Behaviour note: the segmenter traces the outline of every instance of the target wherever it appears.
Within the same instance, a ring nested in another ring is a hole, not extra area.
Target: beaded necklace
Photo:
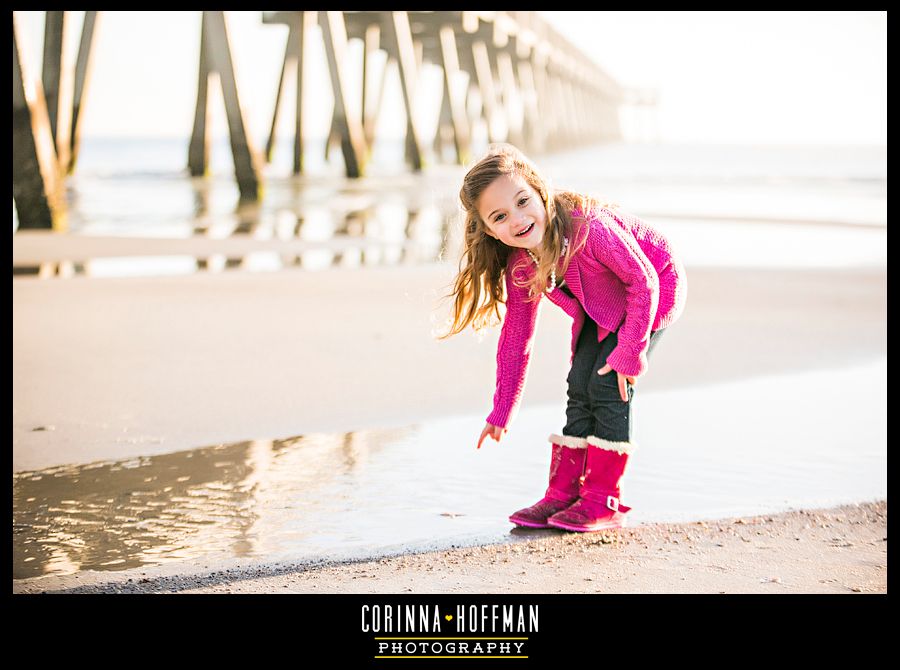
[[[556,265],[555,263],[551,270],[551,277],[550,288],[546,292],[548,295],[554,291],[556,287]],[[536,257],[530,249],[526,249],[526,250],[533,260],[536,265],[540,265]],[[561,255],[564,255],[568,246],[568,238],[564,236],[564,243]]]

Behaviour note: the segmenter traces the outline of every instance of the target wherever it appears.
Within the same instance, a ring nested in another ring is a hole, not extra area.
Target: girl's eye
[[[496,218],[495,216],[494,222],[497,223],[501,221],[503,216],[505,216],[503,214],[499,214]],[[520,206],[528,201],[528,200],[527,196],[526,198],[520,199],[519,203],[518,203]]]

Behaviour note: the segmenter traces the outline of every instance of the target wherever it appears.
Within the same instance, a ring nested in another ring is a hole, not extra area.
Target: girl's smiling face
[[[498,177],[485,188],[478,200],[477,206],[479,214],[486,225],[488,233],[508,246],[536,250],[542,242],[547,218],[545,206],[539,195],[521,175],[503,175]]]

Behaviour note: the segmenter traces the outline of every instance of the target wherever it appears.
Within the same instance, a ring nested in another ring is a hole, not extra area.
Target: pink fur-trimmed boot
[[[577,500],[584,470],[588,441],[584,438],[551,434],[549,440],[552,444],[552,452],[548,487],[543,498],[532,506],[516,512],[508,518],[514,524],[534,528],[548,528],[547,518],[563,510]]]
[[[613,442],[589,435],[585,473],[577,502],[550,517],[547,522],[549,526],[571,531],[586,532],[618,528],[624,526],[625,521],[624,516],[631,508],[620,503],[620,482],[633,445],[628,442]]]

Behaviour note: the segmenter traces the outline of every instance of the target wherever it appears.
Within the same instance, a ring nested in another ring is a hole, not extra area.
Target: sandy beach
[[[480,340],[470,334],[441,343],[432,339],[439,296],[453,274],[450,263],[417,266],[266,273],[238,272],[169,277],[13,279],[14,391],[13,472],[166,454],[223,443],[400,426],[453,414],[485,416],[493,393],[498,328]],[[13,580],[13,593],[65,592],[492,593],[886,593],[886,500],[881,501],[711,521],[638,525],[609,537],[515,530],[500,544],[374,558],[360,562],[272,563],[265,560],[175,561],[125,570],[71,570],[64,574]],[[689,265],[690,304],[640,388],[650,391],[666,391],[883,361],[886,354],[886,268],[753,268]],[[571,322],[556,308],[542,311],[523,409],[564,399]],[[464,439],[434,448],[473,450],[482,419],[473,420],[470,446]],[[883,439],[881,426],[862,424],[856,438],[874,444]],[[754,421],[753,405],[745,407],[742,421]],[[821,418],[822,410],[811,405],[800,410]],[[870,401],[883,403],[879,385]]]
[[[606,593],[845,594],[887,592],[887,501],[880,501],[820,510],[797,510],[775,515],[732,518],[683,524],[656,524],[600,533],[566,533],[561,531],[513,529],[508,543],[334,564],[298,565],[205,565],[128,570],[117,573],[86,571],[73,575],[14,581],[13,593],[396,593],[583,594]]]
[[[13,280],[13,471],[22,472],[62,465],[167,453],[225,442],[394,426],[449,414],[489,413],[494,388],[499,327],[487,331],[481,340],[470,332],[440,343],[431,337],[447,315],[448,305],[439,301],[454,273],[451,262],[418,266],[265,273],[241,272],[164,277],[78,278],[63,281]],[[661,355],[640,385],[648,392],[873,361],[887,352],[885,268],[734,268],[688,265],[689,299],[685,313],[666,336],[666,348],[678,355]],[[561,310],[548,303],[542,309],[523,407],[558,401],[565,396],[572,322]],[[473,425],[473,445],[482,427]]]

